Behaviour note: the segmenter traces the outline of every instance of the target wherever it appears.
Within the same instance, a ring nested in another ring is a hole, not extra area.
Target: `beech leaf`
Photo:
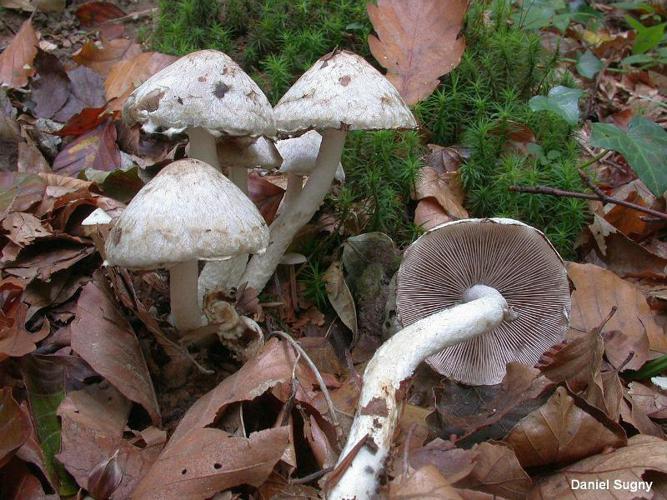
[[[16,35],[10,43],[0,55],[0,86],[6,85],[11,88],[20,88],[28,84],[28,78],[34,74],[33,61],[37,53],[38,40],[30,19],[24,22]]]
[[[522,467],[529,467],[570,463],[602,451],[608,447],[617,448],[626,444],[626,438],[622,427],[601,414],[594,416],[595,408],[582,408],[582,401],[576,401],[561,385],[543,407],[533,412],[520,421],[506,438],[506,442],[514,449]]]
[[[177,57],[156,52],[145,52],[129,59],[124,59],[118,62],[111,68],[106,80],[105,85],[106,96],[108,100],[128,94],[154,74],[177,60]]]
[[[161,419],[154,389],[139,343],[127,320],[121,315],[106,286],[102,281],[102,274],[96,273],[92,281],[83,288],[77,304],[76,317],[71,326],[71,346],[94,370],[105,378],[129,399],[140,404],[147,411],[155,425],[159,425]]]
[[[121,60],[133,58],[142,53],[140,45],[128,39],[105,40],[103,48],[99,48],[96,44],[91,41],[86,43],[81,49],[73,58],[76,62],[92,69],[104,77],[108,76],[113,66]]]
[[[356,307],[352,295],[344,277],[340,262],[333,262],[324,275],[326,293],[328,298],[334,309],[343,323],[353,334],[353,338],[356,338],[358,329],[357,326],[357,320]]]
[[[63,175],[75,175],[87,168],[92,168],[96,170],[115,170],[121,167],[120,151],[116,142],[117,134],[115,126],[111,120],[107,120],[94,129],[79,137],[64,148],[55,159],[53,165],[53,170]]]
[[[459,37],[467,7],[466,0],[378,0],[376,5],[369,3],[367,7],[369,17],[377,36],[370,35],[368,40],[371,52],[377,61],[387,69],[387,77],[397,89],[407,104],[413,105],[429,96],[439,84],[439,78],[453,70],[459,63],[465,47],[465,39]]]

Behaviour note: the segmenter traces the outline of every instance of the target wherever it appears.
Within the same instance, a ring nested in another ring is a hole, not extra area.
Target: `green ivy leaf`
[[[613,150],[621,153],[637,175],[656,196],[662,196],[667,189],[667,132],[657,124],[643,117],[635,117],[630,122],[626,131],[612,124],[596,123],[592,125],[591,145]]]
[[[530,109],[535,112],[540,111],[550,111],[556,114],[572,125],[576,125],[579,119],[579,112],[578,101],[583,93],[581,90],[560,86],[556,86],[549,91],[548,96],[535,96],[529,100]]]
[[[584,76],[586,78],[591,79],[602,69],[603,65],[601,61],[589,50],[588,50],[580,56],[577,61],[576,68],[580,75]]]
[[[626,15],[624,20],[637,32],[633,48],[633,54],[641,54],[649,51],[657,47],[661,42],[665,34],[665,29],[667,23],[663,23],[648,27],[645,26],[635,19]]]

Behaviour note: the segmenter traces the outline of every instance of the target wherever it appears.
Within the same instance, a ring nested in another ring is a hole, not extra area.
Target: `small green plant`
[[[325,275],[326,269],[316,260],[310,260],[298,278],[304,287],[304,297],[316,306],[320,311],[324,311],[328,309],[329,305],[326,289],[326,282]]]
[[[518,219],[544,230],[564,256],[572,256],[574,240],[587,220],[585,204],[579,200],[539,196],[509,191],[511,185],[546,185],[568,190],[582,191],[584,187],[577,173],[578,148],[573,135],[575,127],[553,112],[533,112],[528,103],[534,95],[546,95],[554,85],[574,86],[572,79],[566,75],[556,79],[554,70],[558,59],[543,52],[538,34],[521,29],[511,22],[512,10],[507,2],[495,1],[490,6],[485,2],[473,2],[467,17],[465,33],[468,47],[459,66],[445,80],[435,93],[416,107],[416,113],[432,135],[431,141],[440,144],[461,144],[468,149],[469,155],[461,169],[461,176],[467,195],[467,207],[474,216],[504,216]],[[514,136],[520,132],[534,134],[534,141],[528,140],[523,149],[511,146]]]

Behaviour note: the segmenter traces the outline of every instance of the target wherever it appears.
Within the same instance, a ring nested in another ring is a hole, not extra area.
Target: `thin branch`
[[[648,214],[662,220],[667,220],[667,213],[662,212],[633,203],[622,200],[606,195],[598,187],[595,194],[563,190],[546,186],[519,186],[515,185],[509,187],[509,191],[533,194],[540,194],[561,197],[566,197],[591,200],[598,200],[606,203],[610,203],[623,206],[632,209]]]
[[[269,336],[277,335],[290,343],[295,350],[300,354],[309,366],[317,380],[321,391],[323,394],[329,409],[331,416],[332,422],[335,428],[338,440],[342,437],[342,431],[337,418],[335,407],[325,383],[317,367],[310,358],[303,348],[288,334],[279,330],[274,330]]]
[[[290,479],[288,484],[306,484],[318,479],[328,473],[332,471],[334,467],[328,467],[310,474],[306,476],[300,478]]]

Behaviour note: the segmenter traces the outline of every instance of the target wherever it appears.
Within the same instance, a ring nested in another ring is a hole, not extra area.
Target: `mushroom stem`
[[[190,157],[204,162],[221,171],[221,169],[217,154],[216,142],[216,138],[204,128],[200,127],[187,128],[186,132],[189,138],[190,147],[189,152]]]
[[[303,176],[296,174],[288,173],[287,180],[287,186],[285,194],[283,199],[282,206],[282,211],[288,210],[290,205],[292,205],[299,195],[302,190],[303,182]]]
[[[248,169],[244,167],[229,167],[229,179],[246,195],[248,195]]]
[[[397,398],[401,383],[412,375],[417,366],[426,358],[448,347],[465,341],[489,331],[498,326],[509,313],[509,308],[505,299],[496,289],[483,285],[476,285],[466,292],[464,299],[470,301],[434,314],[405,327],[382,345],[368,364],[364,373],[362,390],[356,415],[345,446],[339,457],[337,467],[343,463],[346,457],[357,446],[358,451],[327,496],[329,500],[348,498],[365,499],[375,497],[378,484],[378,479],[390,450],[393,434],[400,414],[401,402]],[[374,442],[370,444],[357,445],[365,438]]]
[[[285,210],[280,213],[270,226],[270,240],[266,252],[262,255],[254,255],[251,259],[241,280],[257,290],[262,291],[271,276],[275,271],[282,257],[296,234],[313,216],[321,204],[332,183],[335,173],[343,152],[347,130],[327,129],[322,132],[322,140],[314,171],[309,177],[305,186],[296,198],[293,203],[289,203]]]
[[[198,260],[186,261],[188,262],[179,263],[170,268],[170,292],[171,312],[175,327],[181,331],[191,330],[202,326],[202,313],[199,305],[197,289],[198,277]]]

